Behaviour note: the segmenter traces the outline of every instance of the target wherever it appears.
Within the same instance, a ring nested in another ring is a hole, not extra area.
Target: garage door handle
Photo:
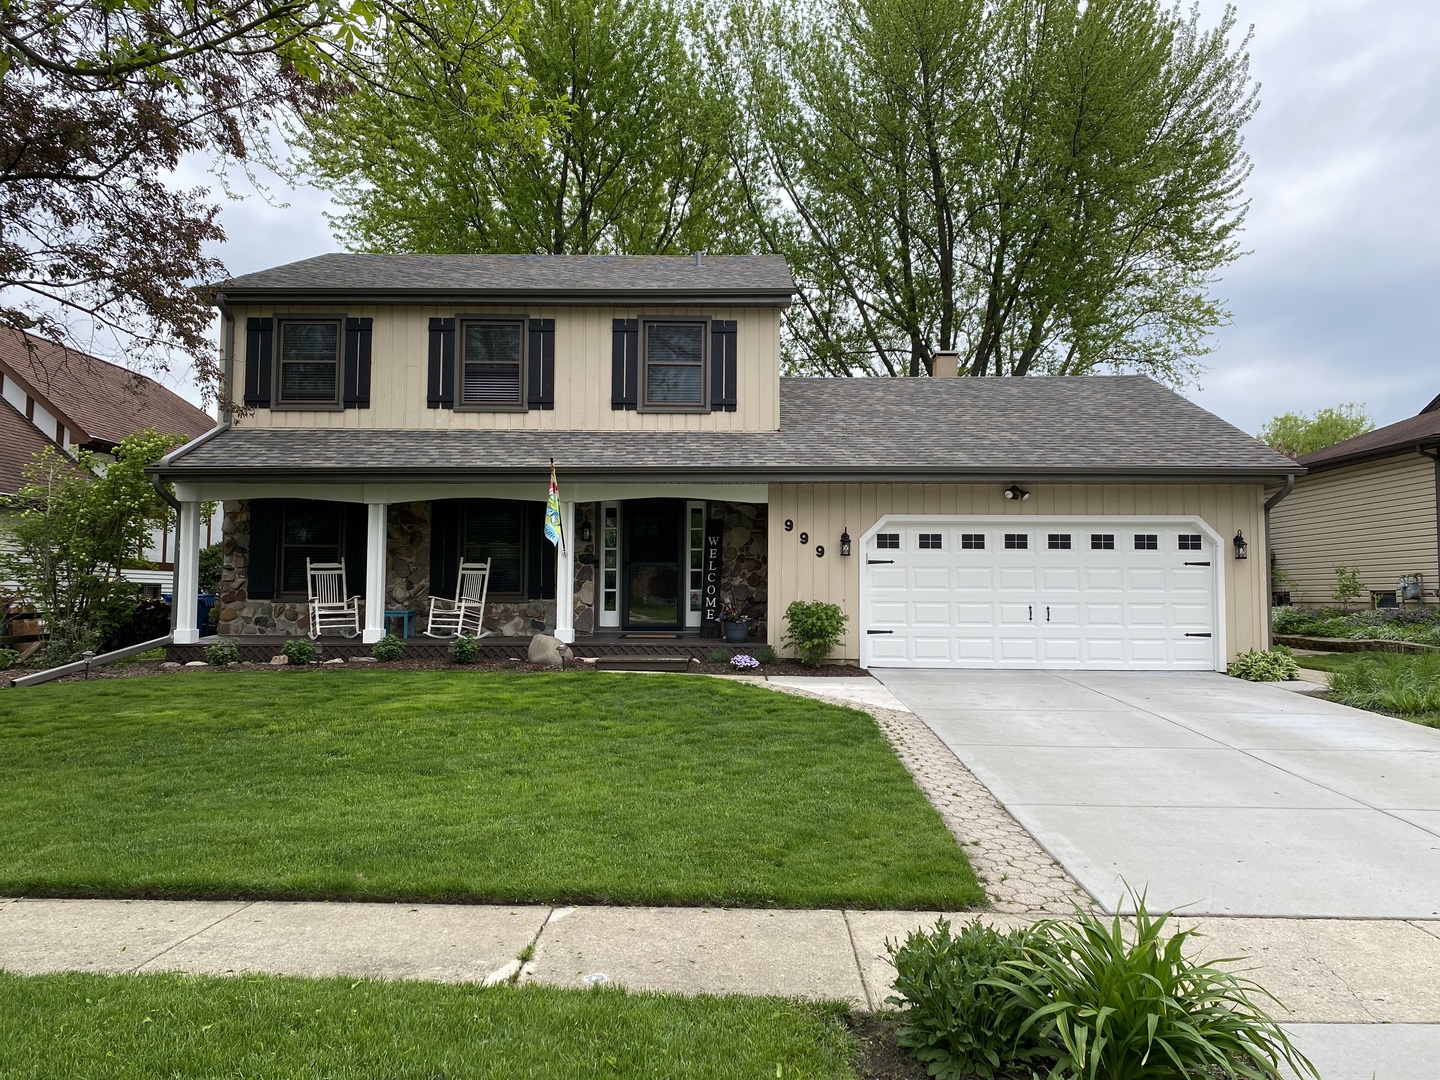
[[[1188,632],[1183,636],[1190,637],[1198,637],[1209,638],[1213,636],[1211,632]]]
[[[883,560],[867,559],[867,565],[877,565],[881,564],[890,565],[894,564],[895,560]]]
[[[1029,613],[1028,615],[1029,621],[1033,621],[1033,604],[1028,609]]]
[[[1046,621],[1048,622],[1051,620],[1050,607],[1046,605]]]
[[[867,635],[878,635],[885,634],[883,635],[893,634],[895,631],[888,629],[870,629],[866,631]]]
[[[1195,562],[1187,561],[1182,565],[1189,566],[1211,566],[1211,561]]]

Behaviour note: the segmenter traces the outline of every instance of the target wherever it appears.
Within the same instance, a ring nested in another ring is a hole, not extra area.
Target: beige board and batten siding
[[[770,486],[768,591],[771,645],[778,648],[784,629],[783,611],[792,600],[820,600],[839,604],[849,617],[842,659],[859,659],[861,536],[885,515],[953,515],[1034,517],[1085,516],[1194,516],[1204,521],[1223,538],[1227,660],[1241,652],[1269,647],[1269,612],[1265,578],[1263,486],[1256,484],[1056,484],[1028,483],[1033,497],[1018,504],[1003,497],[1001,484],[774,484]],[[1239,529],[1249,542],[1249,559],[1235,561],[1229,542]],[[855,545],[850,558],[839,556],[840,535],[847,527]],[[827,548],[824,558],[814,556],[817,542]],[[797,537],[804,530],[811,541],[803,546]],[[795,528],[787,534],[782,523],[792,519]]]
[[[531,307],[519,303],[505,306],[466,307],[365,305],[235,305],[236,333],[235,396],[245,384],[245,327],[247,318],[345,314],[348,318],[372,318],[371,407],[336,410],[259,409],[237,420],[237,426],[292,428],[449,429],[771,431],[779,428],[779,308],[767,307],[587,307],[558,305]],[[555,320],[555,409],[499,412],[428,408],[429,319],[459,316],[516,316]],[[616,318],[700,316],[737,322],[737,407],[734,412],[672,413],[617,410],[611,408],[613,322]]]
[[[1300,477],[1293,492],[1272,511],[1271,540],[1279,568],[1294,581],[1288,587],[1293,604],[1332,605],[1338,565],[1355,566],[1365,590],[1394,590],[1400,575],[1422,573],[1427,602],[1435,602],[1434,591],[1440,585],[1436,514],[1436,466],[1433,459],[1409,450],[1402,455],[1328,469]]]

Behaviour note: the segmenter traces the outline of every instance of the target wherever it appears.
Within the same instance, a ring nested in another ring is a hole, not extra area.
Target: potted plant
[[[728,603],[721,608],[721,617],[723,636],[726,642],[732,644],[742,644],[748,639],[751,617],[736,606]]]

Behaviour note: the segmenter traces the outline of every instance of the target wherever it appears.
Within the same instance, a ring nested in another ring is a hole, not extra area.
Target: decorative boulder
[[[290,663],[289,657],[282,655],[271,656],[269,663],[272,666],[288,666]]]
[[[530,662],[557,669],[563,668],[565,658],[572,655],[570,649],[553,636],[545,635],[536,635],[529,640],[528,658]]]

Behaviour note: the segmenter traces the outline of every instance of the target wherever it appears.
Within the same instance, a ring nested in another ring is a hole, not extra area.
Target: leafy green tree
[[[1312,417],[1302,413],[1288,413],[1277,415],[1267,422],[1258,434],[1259,439],[1280,452],[1296,458],[1339,443],[1373,430],[1375,425],[1361,404],[1346,403],[1341,405],[1319,409]]]
[[[733,230],[740,203],[730,179],[724,115],[685,44],[681,17],[666,0],[538,0],[526,10],[500,1],[427,0],[423,12],[426,35],[398,23],[377,37],[371,63],[377,74],[332,108],[313,113],[296,135],[299,166],[335,195],[342,209],[335,222],[337,233],[352,248],[375,251],[510,253],[661,253],[720,248]]]
[[[9,542],[8,549],[0,553],[0,576],[18,582],[22,596],[35,605],[49,627],[50,643],[46,659],[59,663],[100,645],[116,607],[135,597],[135,587],[120,576],[120,568],[142,554],[151,525],[169,523],[170,508],[158,495],[144,469],[186,440],[149,430],[130,435],[117,446],[112,460],[103,462],[84,450],[75,459],[49,447],[24,468],[26,481],[19,492],[0,501]]]
[[[224,238],[209,191],[177,187],[172,178],[183,157],[193,154],[223,167],[267,158],[269,121],[288,110],[314,111],[354,75],[347,58],[372,19],[400,17],[392,0],[227,0],[223,3],[151,0],[2,0],[0,15],[0,324],[86,348],[93,334],[116,341],[128,362],[164,368],[172,352],[188,353],[212,388],[218,380],[209,298],[197,285],[224,275],[209,246]]]
[[[1209,331],[1228,316],[1208,291],[1215,271],[1237,257],[1248,163],[1240,132],[1256,106],[1244,40],[1232,45],[1233,11],[1207,31],[1198,18],[1152,0],[825,0],[800,5],[737,2],[709,41],[712,69],[732,104],[737,179],[764,244],[789,257],[804,294],[787,315],[794,367],[815,373],[912,375],[931,370],[936,350],[957,350],[963,372],[974,375],[1083,374],[1100,369],[1144,371],[1175,383],[1189,377]]]

